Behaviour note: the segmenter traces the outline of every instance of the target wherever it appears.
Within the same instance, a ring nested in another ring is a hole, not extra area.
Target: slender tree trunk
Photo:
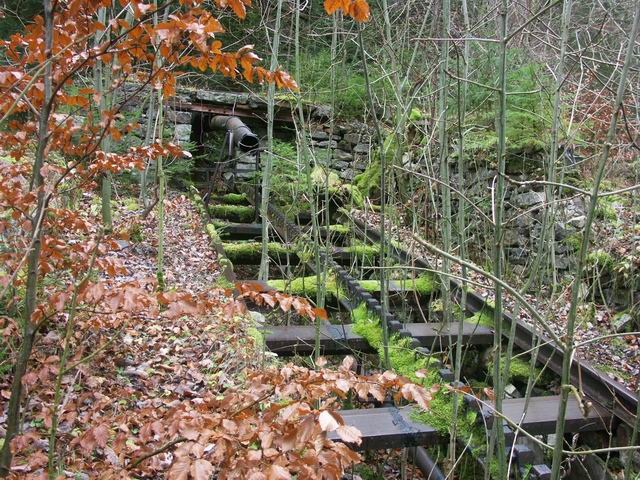
[[[507,57],[507,28],[508,0],[501,0],[498,10],[500,50],[499,73],[499,104],[497,124],[498,142],[497,154],[498,172],[494,195],[494,233],[493,260],[494,276],[501,281],[503,273],[503,233],[504,191],[506,155],[505,149],[506,135]],[[495,326],[494,341],[494,361],[493,378],[495,398],[495,408],[497,412],[502,413],[503,389],[504,391],[501,371],[502,355],[502,340],[503,308],[502,287],[497,281],[494,285],[495,296],[494,321]],[[501,421],[496,421],[493,425],[488,453],[489,464],[496,448],[495,454],[499,469],[499,478],[505,478],[506,473],[505,450],[505,440]],[[489,468],[485,473],[485,479],[489,474]]]
[[[552,135],[547,176],[549,184],[545,189],[545,195],[547,206],[545,210],[545,214],[549,238],[549,246],[550,266],[552,278],[552,297],[555,291],[557,283],[557,277],[555,257],[555,188],[551,184],[556,182],[557,158],[559,146],[559,132],[561,124],[560,113],[561,115],[561,92],[565,79],[564,65],[571,17],[572,4],[572,0],[564,0],[561,24],[561,36],[560,57],[556,72],[556,78],[554,96],[554,102],[552,124]],[[540,236],[544,235],[543,231]]]
[[[99,107],[99,114],[98,118],[101,119],[105,111],[110,109],[109,95],[107,90],[109,89],[111,73],[109,68],[98,57],[94,69],[94,82],[95,88],[100,96]],[[112,221],[111,202],[112,190],[111,177],[109,173],[103,173],[101,176],[101,206],[103,225],[107,232],[112,231]],[[104,25],[107,25],[107,8],[102,7],[98,11],[98,21]],[[95,37],[94,46],[99,46],[102,41],[109,35],[106,31],[97,31]],[[110,153],[110,137],[107,132],[102,140],[101,147],[104,152]]]
[[[440,175],[442,182],[440,188],[443,212],[441,231],[442,231],[443,250],[450,252],[451,248],[452,215],[451,210],[450,180],[448,154],[447,116],[448,110],[447,98],[448,94],[448,58],[449,42],[445,39],[440,46],[442,46],[440,62],[438,111],[439,119],[439,142],[440,150],[439,155]],[[451,302],[449,282],[450,262],[445,257],[442,267],[443,272],[442,281],[443,320],[445,325],[450,324],[451,310],[450,306]],[[450,4],[449,0],[444,0],[442,4],[442,37],[446,39],[449,35]]]
[[[373,97],[373,93],[368,70],[367,62],[367,58],[362,37],[362,26],[358,24],[358,42],[363,64],[363,70],[368,101],[374,121],[374,125],[379,146],[381,170],[381,178],[380,182],[381,194],[380,227],[380,281],[381,289],[380,293],[382,310],[382,315],[381,322],[383,333],[383,352],[385,368],[390,368],[390,364],[388,348],[388,340],[389,336],[387,320],[388,302],[388,287],[386,283],[387,274],[385,270],[386,220],[385,210],[386,196],[386,169],[387,167],[386,154],[384,147],[384,139],[375,108]]]
[[[469,68],[469,41],[465,39],[464,43],[462,60],[463,64],[462,70],[458,84],[458,179],[458,189],[463,193],[465,184],[465,169],[464,148],[467,83]],[[467,268],[462,266],[462,281],[459,324],[456,342],[454,378],[457,386],[461,379],[463,331],[467,298],[466,288]],[[466,261],[466,237],[465,233],[466,225],[465,213],[466,199],[460,194],[458,200],[457,223],[460,258]],[[455,466],[457,433],[457,421],[459,406],[459,395],[454,390],[453,399],[453,409],[450,451],[450,460]],[[462,0],[462,6],[465,29],[465,37],[470,36],[470,31],[467,0]]]
[[[165,289],[164,266],[164,215],[165,217],[164,205],[166,182],[163,163],[163,157],[159,156],[156,163],[158,187],[157,238],[158,243],[157,250],[157,274],[158,288],[161,292]],[[161,89],[158,93],[158,142],[163,143],[163,128],[164,124],[163,105],[163,95]]]
[[[311,176],[312,168],[309,152],[309,147],[304,129],[306,124],[303,107],[301,93],[296,93],[297,112],[300,124],[298,135],[298,139],[300,146],[298,153],[302,160],[305,177],[307,194],[309,199],[312,224],[312,232],[314,261],[318,286],[321,279],[320,274],[321,267],[320,254],[320,242],[319,227],[316,204],[316,194]],[[300,0],[296,0],[295,27],[295,59],[296,79],[301,79],[300,32]],[[320,343],[321,319],[316,318],[315,325],[315,339],[314,358],[317,359],[320,355]],[[316,300],[319,305],[320,299],[320,288],[318,288]]]
[[[269,266],[269,256],[268,252],[269,234],[268,210],[270,191],[270,179],[273,161],[273,137],[274,115],[275,91],[275,83],[271,82],[268,87],[267,110],[267,151],[266,160],[262,170],[262,189],[260,211],[262,222],[262,246],[261,259],[259,273],[259,280],[264,281],[268,280]],[[277,0],[277,5],[273,39],[270,68],[273,72],[278,65],[278,58],[280,38],[282,5],[283,0]]]
[[[615,140],[618,119],[624,98],[628,73],[633,60],[635,40],[638,34],[640,22],[640,2],[636,2],[633,25],[620,77],[613,110],[612,117],[606,140],[598,164],[593,187],[591,194],[576,270],[571,292],[571,304],[567,319],[566,344],[563,358],[561,399],[559,408],[555,434],[556,438],[553,455],[552,472],[551,479],[556,480],[560,478],[560,469],[562,458],[564,427],[568,398],[570,391],[571,369],[573,357],[575,352],[574,337],[578,306],[580,302],[581,281],[590,243],[591,230],[598,201],[598,196],[602,179],[603,179],[612,144]]]
[[[18,432],[20,415],[20,407],[22,392],[22,382],[32,350],[37,329],[37,325],[31,320],[38,301],[39,263],[41,249],[42,229],[46,207],[46,201],[44,192],[42,188],[44,181],[41,173],[46,157],[46,148],[48,140],[48,124],[51,111],[52,91],[52,70],[50,60],[52,54],[53,38],[53,5],[51,0],[43,0],[45,59],[46,63],[43,80],[44,96],[43,106],[40,111],[38,130],[38,140],[31,183],[31,190],[37,192],[37,206],[33,216],[32,225],[33,237],[33,247],[27,258],[27,280],[25,293],[24,314],[22,321],[22,341],[14,369],[7,415],[6,431],[0,457],[0,477],[7,477],[10,473],[12,458],[11,443]]]

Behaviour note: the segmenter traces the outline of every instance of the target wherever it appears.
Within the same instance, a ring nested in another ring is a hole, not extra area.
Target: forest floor
[[[158,418],[185,399],[196,397],[206,392],[215,394],[240,384],[245,368],[258,366],[261,360],[247,334],[252,324],[250,319],[239,316],[229,316],[221,309],[204,316],[184,316],[177,319],[153,318],[122,321],[117,328],[88,328],[79,317],[71,361],[97,350],[97,355],[77,368],[73,374],[63,376],[63,405],[59,428],[61,438],[58,442],[68,478],[104,478],[122,469],[125,459],[140,448],[126,437],[132,433],[130,425],[140,425],[152,418]],[[21,435],[15,440],[18,453],[12,470],[21,478],[40,478],[47,463],[48,429],[51,423],[50,411],[61,337],[53,324],[43,335],[34,352],[24,384],[29,397],[22,414]],[[166,204],[165,249],[165,276],[169,290],[177,289],[196,293],[210,288],[219,274],[215,254],[211,248],[197,212],[183,195],[171,195]],[[143,221],[132,200],[118,203],[114,211],[114,231],[130,232],[129,240],[119,242],[121,249],[108,254],[126,266],[128,273],[117,278],[124,282],[136,280],[144,283],[155,277],[157,246],[157,222],[153,212]],[[7,371],[0,379],[0,392],[4,403],[9,396],[9,376]],[[88,198],[85,210],[89,216],[95,209]],[[0,417],[0,425],[7,419]],[[115,434],[115,441],[107,440]]]
[[[579,357],[589,362],[615,380],[625,385],[632,391],[636,391],[640,381],[640,337],[632,335],[595,341],[578,350]],[[550,319],[550,326],[560,336],[565,335],[567,317],[570,305],[570,287],[565,287],[549,302],[550,295],[535,295],[524,292],[523,297],[544,317]],[[613,333],[612,321],[613,317],[608,309],[602,305],[595,305],[592,320],[578,322],[575,338],[576,342],[583,342]],[[416,242],[410,228],[400,228],[393,226],[390,232],[391,238],[402,243],[406,250],[425,259],[437,269],[442,269],[442,261]],[[468,277],[476,284],[471,288],[484,298],[490,301],[494,299],[493,285],[485,277],[474,271],[468,271]],[[375,228],[379,228],[380,220],[378,213],[354,210],[350,213],[355,217]],[[505,291],[505,305],[508,312],[515,311],[516,300]],[[519,309],[519,318],[532,325],[532,318],[524,308]],[[461,276],[461,268],[459,264],[451,264],[453,274]],[[619,240],[620,247],[634,244]],[[602,238],[612,238],[609,234]]]

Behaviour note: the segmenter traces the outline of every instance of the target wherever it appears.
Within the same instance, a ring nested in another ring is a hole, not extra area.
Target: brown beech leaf
[[[347,425],[340,425],[336,430],[337,435],[346,443],[354,443],[360,445],[362,441],[361,437],[362,435],[360,431],[355,427]]]
[[[326,410],[321,412],[318,418],[319,423],[322,430],[326,432],[331,432],[337,429],[341,425],[331,412]]]
[[[273,464],[267,471],[267,480],[290,480],[292,477],[287,469],[279,465]]]
[[[349,355],[344,358],[342,362],[341,367],[346,370],[352,370],[356,362],[354,357],[350,355]]]
[[[493,389],[489,388],[490,387],[485,387],[483,390],[483,392],[488,399],[492,401],[495,400],[495,395]]]
[[[194,480],[209,480],[213,472],[214,468],[212,464],[208,461],[203,459],[198,459],[190,466],[190,473]]]
[[[189,476],[190,471],[191,461],[189,457],[185,456],[176,459],[167,473],[167,480],[187,480]]]
[[[326,366],[327,362],[326,358],[325,358],[321,356],[317,358],[315,362],[318,367],[322,368]]]

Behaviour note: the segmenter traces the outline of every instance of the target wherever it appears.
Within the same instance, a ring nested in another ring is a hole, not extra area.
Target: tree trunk
[[[267,110],[267,151],[266,160],[262,170],[262,188],[260,211],[262,219],[262,246],[261,259],[259,273],[259,281],[268,281],[269,261],[268,249],[269,237],[268,209],[270,192],[270,179],[273,160],[273,137],[274,115],[275,91],[275,83],[271,82],[268,87]],[[277,0],[277,7],[273,38],[270,68],[272,72],[277,68],[280,37],[282,4],[284,0]]]
[[[12,458],[11,443],[18,431],[19,425],[22,382],[32,350],[37,329],[31,318],[35,310],[38,299],[38,290],[39,262],[41,249],[42,227],[46,206],[45,192],[41,188],[44,182],[41,171],[44,164],[48,139],[48,123],[51,111],[52,91],[52,70],[50,60],[52,54],[53,38],[53,6],[51,0],[43,0],[45,58],[46,64],[44,71],[44,101],[40,113],[38,132],[38,140],[31,183],[31,189],[37,191],[37,207],[32,220],[33,242],[33,247],[28,256],[27,265],[27,281],[25,295],[23,323],[22,328],[23,332],[19,355],[15,365],[7,416],[7,427],[4,442],[0,456],[0,477],[6,477],[10,474]]]

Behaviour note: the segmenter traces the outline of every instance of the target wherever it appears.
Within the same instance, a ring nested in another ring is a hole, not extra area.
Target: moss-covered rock
[[[255,211],[253,207],[241,205],[229,205],[224,204],[220,205],[209,205],[209,214],[214,218],[227,220],[240,223],[249,223],[253,221],[255,216]]]

